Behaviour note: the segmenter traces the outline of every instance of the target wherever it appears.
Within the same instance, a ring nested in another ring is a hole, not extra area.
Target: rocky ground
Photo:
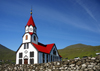
[[[100,55],[96,57],[89,57],[82,59],[76,59],[63,61],[57,62],[51,62],[39,64],[27,65],[18,65],[14,64],[10,65],[8,64],[0,65],[0,71],[100,71]]]

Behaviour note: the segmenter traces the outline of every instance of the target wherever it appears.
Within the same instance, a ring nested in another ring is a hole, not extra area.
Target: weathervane
[[[30,14],[32,15],[32,7],[31,5],[31,10]]]

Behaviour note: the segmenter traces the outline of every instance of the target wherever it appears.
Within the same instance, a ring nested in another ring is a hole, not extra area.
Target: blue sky
[[[25,31],[25,26],[27,23],[30,17],[31,5],[32,7],[33,14],[32,14],[35,24],[37,28],[37,34],[40,42],[44,44],[46,44],[55,43],[58,49],[61,49],[66,47],[67,46],[80,43],[88,45],[96,46],[100,45],[100,0],[0,0],[0,44],[1,44],[7,47],[12,50],[16,51],[18,49],[22,42],[22,36],[24,35]]]

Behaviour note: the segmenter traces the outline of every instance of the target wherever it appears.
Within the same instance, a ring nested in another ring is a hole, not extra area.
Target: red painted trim
[[[34,33],[30,32],[28,33],[31,35]]]
[[[60,54],[59,56],[62,58],[62,56]]]

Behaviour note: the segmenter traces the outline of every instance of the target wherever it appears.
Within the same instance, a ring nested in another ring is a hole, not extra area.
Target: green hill
[[[0,44],[0,60],[14,60],[15,62],[15,51],[13,51],[4,46]]]
[[[93,46],[81,44],[76,44],[74,45],[73,45],[66,47],[63,49],[58,50],[59,54],[63,57],[62,58],[74,59],[74,57],[78,57],[82,58],[84,56],[94,56],[92,57],[96,56],[96,53],[100,52],[100,46]]]

